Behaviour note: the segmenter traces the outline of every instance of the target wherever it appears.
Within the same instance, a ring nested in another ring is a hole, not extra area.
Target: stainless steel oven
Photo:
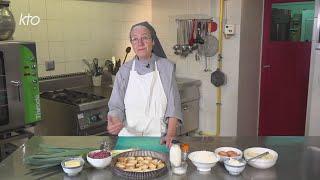
[[[31,42],[4,41],[0,41],[0,133],[20,129],[38,122],[41,118],[39,93],[38,72],[36,56],[36,47],[35,43]]]

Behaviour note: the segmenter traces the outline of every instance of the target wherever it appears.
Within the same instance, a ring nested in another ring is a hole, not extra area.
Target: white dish
[[[245,161],[242,159],[238,160],[231,159],[224,161],[224,165],[227,170],[230,173],[228,174],[234,175],[238,175],[244,170],[246,165],[246,161]],[[238,164],[233,164],[232,161],[237,161],[240,163]]]
[[[219,161],[219,157],[214,153],[209,151],[196,151],[189,154],[188,157],[197,168],[197,170],[204,172],[206,171],[210,171],[212,167],[214,167],[217,162]]]
[[[96,168],[99,169],[103,169],[108,166],[111,163],[112,159],[112,155],[110,151],[110,156],[106,157],[107,158],[97,159],[89,157],[89,154],[92,153],[98,152],[102,150],[94,150],[96,151],[92,151],[87,154],[87,160],[90,164],[91,165]]]
[[[278,158],[278,153],[275,151],[267,148],[257,147],[251,147],[253,148],[249,148],[244,151],[244,157],[246,160],[263,153],[267,151],[269,152],[269,154],[260,158],[254,159],[248,162],[249,165],[256,168],[262,169],[266,169],[271,167],[275,165]]]
[[[84,162],[83,158],[79,157],[75,157],[77,158],[68,158],[61,162],[61,167],[62,165],[63,171],[67,174],[69,175],[67,176],[74,176],[78,174],[78,173],[82,171],[84,163]],[[65,166],[65,162],[70,161],[72,160],[79,160],[80,162],[80,166],[72,167],[67,167]]]
[[[215,154],[220,157],[220,162],[222,162],[226,160],[229,160],[230,158],[231,157],[219,155],[218,153],[222,151],[226,152],[229,151],[233,151],[237,153],[238,155],[239,156],[235,156],[231,158],[239,160],[240,159],[241,159],[243,154],[241,150],[233,147],[220,147],[215,150]]]

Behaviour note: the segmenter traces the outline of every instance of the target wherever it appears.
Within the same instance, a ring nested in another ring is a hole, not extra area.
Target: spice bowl
[[[111,152],[107,151],[97,150],[93,151],[92,151],[87,154],[87,160],[89,163],[89,164],[98,169],[103,169],[108,166],[111,162],[112,161],[112,157]]]
[[[231,158],[229,159],[224,161],[224,165],[226,169],[229,173],[229,174],[234,175],[238,175],[244,170],[246,165],[246,161],[242,159],[235,159]]]
[[[81,172],[83,168],[84,162],[83,158],[79,157],[75,157],[77,158],[68,158],[62,161],[61,164],[62,167],[64,172],[70,176],[74,176]]]

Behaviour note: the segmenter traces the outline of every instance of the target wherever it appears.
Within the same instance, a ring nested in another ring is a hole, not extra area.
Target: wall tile
[[[65,60],[64,44],[61,40],[60,42],[49,42],[49,56],[50,60],[54,60],[56,62],[64,62]]]
[[[38,42],[37,44],[36,42],[36,46],[37,58],[38,64],[44,64],[46,60],[47,62],[49,59],[48,43],[46,42]]]
[[[45,20],[41,20],[39,24],[38,25],[30,26],[31,35],[31,39],[36,42],[46,42],[48,41],[48,37],[47,34],[48,36],[47,21]]]
[[[51,41],[62,41],[64,40],[63,27],[63,23],[61,21],[55,20],[47,20],[48,28],[48,40]]]
[[[44,0],[29,0],[30,12],[31,15],[34,16],[39,16],[41,20],[43,19],[47,19],[46,5],[46,1]]]
[[[47,19],[52,19],[59,20],[63,18],[62,9],[62,0],[46,0],[47,17]]]
[[[66,64],[64,63],[55,63],[55,70],[54,71],[50,71],[50,75],[53,75],[66,74]]]

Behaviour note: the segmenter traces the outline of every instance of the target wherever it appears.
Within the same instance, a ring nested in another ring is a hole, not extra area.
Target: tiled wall
[[[36,15],[41,17],[41,23],[37,26],[17,26],[14,36],[15,40],[29,40],[37,42],[37,46],[40,76],[66,73],[84,71],[84,66],[80,59],[96,57],[102,59],[110,58],[115,55],[117,59],[123,59],[125,54],[125,48],[130,45],[128,39],[129,30],[132,24],[145,20],[152,21],[164,49],[169,58],[177,64],[177,76],[187,77],[202,80],[200,106],[200,130],[216,133],[216,89],[210,82],[210,76],[211,72],[204,72],[204,58],[200,61],[195,61],[195,54],[191,54],[186,58],[182,58],[173,54],[172,46],[176,44],[176,29],[175,18],[177,15],[194,14],[201,14],[211,16],[217,20],[219,13],[219,0],[127,0],[123,1],[111,0],[86,0],[11,0],[11,8],[16,18],[17,24],[21,13],[26,14]],[[236,35],[228,40],[224,39],[223,44],[223,71],[227,76],[227,85],[222,87],[222,94],[221,135],[236,135],[237,117],[239,58],[240,31],[241,11],[241,0],[229,0],[224,2],[226,3],[226,9],[225,18],[227,23],[236,24]],[[44,64],[48,60],[55,60],[56,64],[56,71],[45,71]],[[209,68],[213,70],[216,69],[216,56],[209,59]],[[131,52],[128,57],[128,60],[135,54]]]
[[[138,0],[116,1],[108,0],[104,1],[68,0],[11,0],[11,9],[15,17],[16,23],[16,31],[14,35],[15,40],[35,41],[37,46],[37,53],[40,76],[52,75],[85,71],[85,67],[81,60],[84,59],[91,59],[97,56],[100,60],[111,59],[112,55],[119,59],[123,59],[125,54],[125,49],[129,42],[128,37],[129,30],[132,24],[145,20],[151,20],[151,1],[147,0]],[[26,15],[39,16],[41,20],[39,24],[35,26],[18,25],[21,14]],[[55,60],[55,71],[45,71],[45,62],[50,60]]]

